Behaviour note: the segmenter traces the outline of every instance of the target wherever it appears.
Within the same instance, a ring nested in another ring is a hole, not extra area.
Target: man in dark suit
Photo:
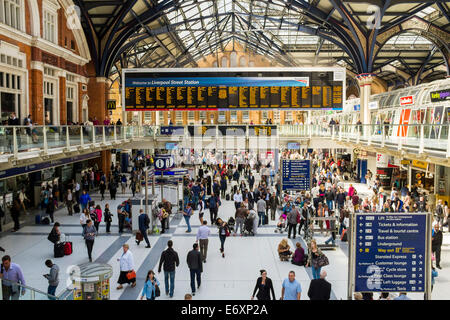
[[[325,279],[327,275],[326,271],[321,271],[320,275],[320,279],[314,279],[311,281],[308,293],[310,300],[329,300],[330,298],[331,288],[331,284],[327,281]]]

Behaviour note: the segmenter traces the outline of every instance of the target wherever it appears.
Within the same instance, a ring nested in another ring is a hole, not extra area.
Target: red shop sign
[[[400,105],[402,106],[406,105],[410,105],[414,104],[414,96],[407,96],[403,97],[400,97]]]

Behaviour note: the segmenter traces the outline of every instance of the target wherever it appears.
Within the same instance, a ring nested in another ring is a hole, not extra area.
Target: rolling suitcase
[[[341,237],[341,241],[343,242],[347,242],[348,241],[347,236],[347,229],[343,229]]]
[[[64,242],[59,242],[54,245],[54,257],[57,258],[64,257],[64,246],[65,246]]]
[[[74,205],[74,209],[73,207],[75,213],[80,213],[80,206],[78,203]]]
[[[44,217],[43,219],[42,217],[41,224],[45,225],[49,225],[50,223],[50,221],[49,217]]]
[[[230,195],[228,194],[227,193],[225,199],[226,197],[226,201],[229,201],[230,199]]]
[[[39,215],[35,215],[35,224],[41,224],[41,216]]]
[[[72,242],[68,241],[67,240],[64,244],[64,255],[71,255],[73,251],[73,246]]]

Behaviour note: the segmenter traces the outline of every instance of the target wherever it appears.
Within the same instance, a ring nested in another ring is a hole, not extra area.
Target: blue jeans
[[[50,286],[49,284],[47,293],[50,295],[55,296],[57,286]],[[51,300],[55,300],[56,299],[52,297],[48,297],[50,301]]]
[[[190,220],[190,216],[188,216],[184,215],[184,218],[186,222],[188,229],[188,230],[186,231],[191,232]]]
[[[326,202],[329,209],[329,210],[333,210],[333,201],[331,200],[327,200]]]
[[[169,294],[171,298],[172,296],[173,298],[174,291],[175,275],[175,271],[164,271],[165,283],[165,288],[166,294]],[[169,276],[170,278],[170,289],[169,286]]]
[[[321,267],[317,268],[317,269],[313,267],[312,268],[313,279],[320,279],[320,275]]]
[[[189,202],[189,196],[185,196],[184,199],[183,209],[186,210],[186,207]]]
[[[201,282],[201,274],[200,270],[196,269],[190,269],[190,275],[191,287],[192,293],[194,293],[196,292],[195,283],[195,276],[197,279],[197,285],[200,286]]]
[[[335,245],[335,235],[333,238],[333,232],[329,239],[325,241],[325,244],[329,244],[327,243],[332,242],[333,245]]]
[[[264,212],[258,212],[259,219],[258,224],[259,227],[262,224],[264,224],[265,214]]]

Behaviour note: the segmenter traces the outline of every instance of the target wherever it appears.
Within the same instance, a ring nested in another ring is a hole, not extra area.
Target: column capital
[[[360,86],[371,85],[373,81],[376,76],[376,74],[372,73],[364,73],[356,75],[356,78]]]

